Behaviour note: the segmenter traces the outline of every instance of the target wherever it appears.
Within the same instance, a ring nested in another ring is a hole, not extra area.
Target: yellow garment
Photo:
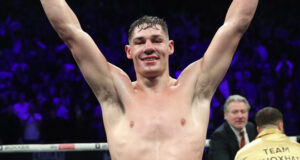
[[[235,160],[300,160],[300,144],[297,144],[299,143],[293,141],[278,129],[273,128],[271,129],[266,129],[259,133],[255,140],[248,144],[238,151],[236,155]]]

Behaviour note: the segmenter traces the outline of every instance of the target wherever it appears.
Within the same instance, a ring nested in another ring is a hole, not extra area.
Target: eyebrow
[[[150,39],[151,38],[152,39],[155,38],[153,39],[160,38],[162,37],[162,35],[156,34],[155,35],[151,35]],[[146,38],[143,36],[139,36],[141,37],[137,37],[132,40],[133,41],[138,40],[142,40]]]

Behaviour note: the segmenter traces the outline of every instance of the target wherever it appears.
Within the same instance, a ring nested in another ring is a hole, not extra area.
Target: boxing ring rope
[[[14,153],[33,152],[57,152],[76,151],[108,151],[108,147],[107,143],[66,143],[62,144],[27,144],[7,145],[0,145],[0,153]]]
[[[59,152],[78,151],[108,151],[108,144],[106,143],[66,143],[62,144],[26,144],[6,145],[0,145],[0,153],[15,153],[34,152]],[[290,139],[297,142],[300,138],[300,136],[291,136]],[[207,139],[205,145],[205,147],[209,147],[209,139]]]
[[[106,143],[67,143],[63,144],[27,144],[7,145],[0,145],[0,153],[15,153],[34,152],[59,152],[78,151],[108,151],[108,144]],[[205,147],[208,147],[209,145],[209,140],[206,140]]]

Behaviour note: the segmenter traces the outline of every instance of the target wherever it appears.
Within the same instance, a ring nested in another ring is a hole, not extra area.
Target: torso
[[[189,96],[184,86],[172,86],[163,92],[156,94],[148,94],[134,90],[127,92],[120,91],[121,102],[120,106],[110,106],[110,103],[102,103],[103,115],[110,153],[112,160],[187,160],[201,160],[204,147],[208,122],[210,99],[200,100],[196,102],[192,102],[191,94]],[[121,85],[130,87],[129,83]],[[119,117],[113,120],[112,121],[111,117]],[[131,90],[125,87],[126,90]]]

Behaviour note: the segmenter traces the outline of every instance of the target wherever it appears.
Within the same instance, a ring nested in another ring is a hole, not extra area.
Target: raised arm
[[[239,42],[242,36],[247,29],[253,17],[257,7],[258,0],[233,0],[230,6],[226,16],[224,24],[219,28],[212,40],[207,50],[202,59],[196,62],[192,68],[197,74],[198,78],[197,83],[200,83],[200,87],[196,87],[198,90],[204,83],[207,88],[209,93],[213,94],[215,90],[226,73],[230,65],[233,56],[235,52]]]
[[[108,63],[90,36],[82,30],[79,22],[73,11],[69,7],[65,0],[41,0],[42,5],[47,16],[51,24],[60,37],[67,45],[71,51],[73,56],[77,63],[83,75],[95,94],[98,99],[100,98],[100,100],[106,98],[108,94],[111,95],[115,95],[114,90],[112,79],[112,75],[110,71],[115,67]]]

